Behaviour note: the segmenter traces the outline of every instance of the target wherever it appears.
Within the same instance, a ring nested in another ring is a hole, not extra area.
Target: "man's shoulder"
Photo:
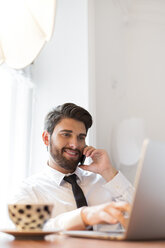
[[[23,184],[27,184],[28,186],[28,184],[31,185],[35,184],[41,181],[44,181],[46,179],[46,175],[44,171],[43,169],[43,171],[33,174],[23,179],[22,182]]]

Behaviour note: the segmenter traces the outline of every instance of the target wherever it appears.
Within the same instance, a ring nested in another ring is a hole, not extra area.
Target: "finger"
[[[90,151],[89,149],[86,155],[87,157],[91,157],[91,155],[93,152],[94,150],[95,152],[95,148],[91,148]]]
[[[100,219],[100,223],[105,223],[103,222],[111,224],[115,224],[119,221],[117,219],[112,216],[108,213],[104,211],[101,211],[99,214]]]
[[[92,171],[90,166],[88,165],[80,165],[79,168],[80,168],[87,171]]]
[[[88,207],[83,207],[81,211],[81,214],[83,222],[87,225],[103,224],[107,223],[112,224],[116,224],[118,221],[112,216],[109,213],[105,212],[101,205],[100,206]]]
[[[121,211],[114,208],[110,208],[112,209],[109,209],[108,213],[119,222],[125,227],[126,227],[126,219],[124,217],[123,213]]]
[[[101,154],[100,151],[101,150],[95,149],[94,149],[90,155],[90,156],[93,160],[94,156],[95,158],[99,158]]]
[[[84,156],[85,154],[92,146],[88,146],[86,145],[83,150]]]
[[[112,207],[124,212],[130,212],[131,208],[131,205],[129,203],[123,202],[109,202],[111,203],[107,203],[105,206],[106,209],[107,207],[107,209]]]
[[[114,208],[115,208],[124,212],[130,212],[131,208],[131,205],[129,203],[123,202],[114,202],[114,206],[113,204]]]
[[[84,149],[83,154],[87,157],[89,157],[91,154],[95,149],[94,147],[90,146],[89,146]]]

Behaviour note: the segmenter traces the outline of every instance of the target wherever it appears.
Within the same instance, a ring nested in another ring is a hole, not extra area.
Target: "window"
[[[1,225],[7,227],[7,204],[14,190],[18,185],[21,180],[28,175],[28,169],[30,157],[30,153],[31,133],[32,122],[34,86],[31,80],[31,67],[27,67],[26,69],[22,70],[15,70],[10,68],[5,65],[0,65],[0,83],[1,87],[0,94],[0,126],[1,136],[0,149],[1,153],[0,162],[0,197],[1,201],[0,208],[0,213]]]

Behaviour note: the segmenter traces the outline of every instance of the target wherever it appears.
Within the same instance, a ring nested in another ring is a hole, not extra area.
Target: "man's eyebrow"
[[[60,133],[66,132],[69,133],[73,133],[73,131],[72,130],[62,129],[64,130],[60,130]],[[87,136],[86,133],[80,133],[79,136],[85,136],[86,137]]]
[[[60,130],[60,132],[65,132],[72,133],[74,131],[65,129],[64,130]]]

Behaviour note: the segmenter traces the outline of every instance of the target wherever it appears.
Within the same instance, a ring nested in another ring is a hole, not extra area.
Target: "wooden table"
[[[15,240],[7,235],[6,237],[0,237],[0,248],[112,248],[143,248],[160,248],[165,247],[165,241],[157,241],[137,242],[116,241],[99,240],[95,239],[77,238],[66,237],[58,235],[53,235],[49,237],[49,240],[40,241],[40,240],[33,241],[31,240]]]

